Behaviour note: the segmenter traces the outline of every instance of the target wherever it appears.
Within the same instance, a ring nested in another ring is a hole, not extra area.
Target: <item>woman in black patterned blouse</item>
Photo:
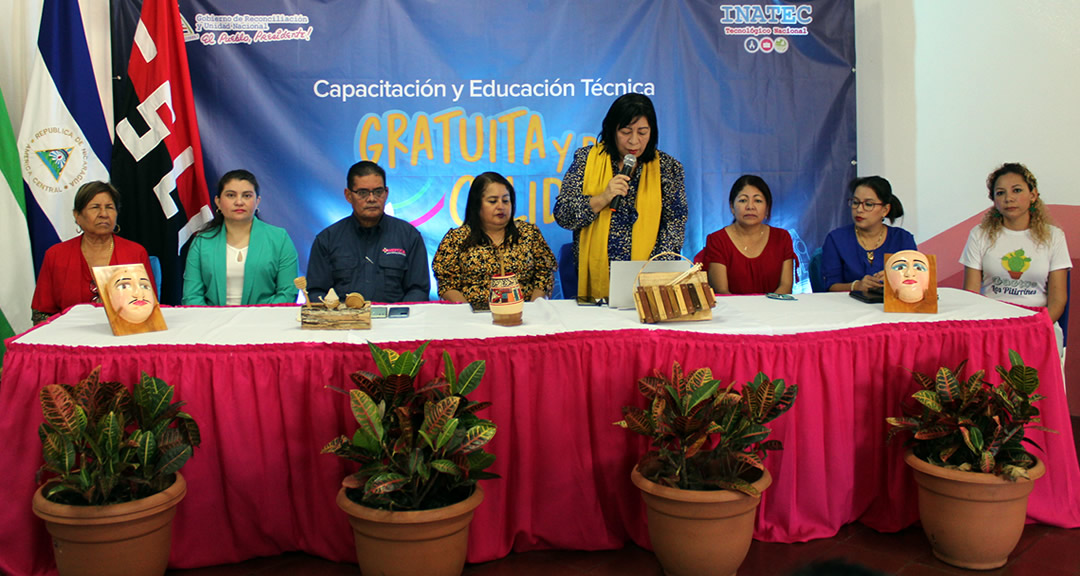
[[[573,231],[574,252],[578,265],[578,296],[594,299],[606,298],[608,292],[609,260],[645,260],[663,252],[680,253],[683,246],[687,209],[683,167],[679,161],[657,149],[658,133],[655,110],[650,99],[642,94],[628,93],[615,100],[604,118],[598,144],[578,149],[565,175],[553,211],[556,222],[562,227]],[[636,158],[636,165],[627,175],[620,174],[625,160],[630,154]],[[612,208],[615,197],[622,197],[620,206]]]
[[[537,226],[526,221],[514,221],[516,198],[513,186],[506,178],[496,172],[485,172],[475,178],[470,188],[466,206],[464,224],[447,232],[436,252],[432,264],[441,299],[453,302],[468,302],[476,309],[488,309],[492,275],[515,273],[527,301],[550,295],[557,263],[553,254]]]

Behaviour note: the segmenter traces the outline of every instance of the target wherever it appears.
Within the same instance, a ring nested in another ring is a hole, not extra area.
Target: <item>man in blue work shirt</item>
[[[388,192],[384,170],[372,161],[362,161],[349,168],[344,196],[353,208],[353,214],[329,226],[316,236],[311,249],[307,271],[308,295],[315,302],[332,287],[342,300],[347,293],[358,292],[370,301],[391,303],[425,301],[429,300],[430,282],[426,249],[420,233],[409,223],[384,213]]]

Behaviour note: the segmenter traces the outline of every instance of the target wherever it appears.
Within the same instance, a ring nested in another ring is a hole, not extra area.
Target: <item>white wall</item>
[[[984,177],[1003,161],[1023,161],[1036,174],[1044,200],[1051,204],[1080,205],[1076,138],[1080,131],[1080,48],[1074,25],[1080,21],[1080,3],[1051,0],[856,0],[857,89],[859,174],[880,174],[891,180],[909,215],[903,224],[921,242],[988,208]]]

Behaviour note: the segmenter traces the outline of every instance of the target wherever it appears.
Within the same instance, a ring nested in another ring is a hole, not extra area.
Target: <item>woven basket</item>
[[[714,293],[708,283],[707,272],[700,270],[690,274],[673,284],[684,273],[674,272],[646,273],[644,264],[635,279],[634,295],[635,305],[641,322],[646,323],[712,320],[711,310],[715,305]],[[651,257],[650,262],[664,255],[673,255],[691,261],[682,255],[672,252],[664,252]]]

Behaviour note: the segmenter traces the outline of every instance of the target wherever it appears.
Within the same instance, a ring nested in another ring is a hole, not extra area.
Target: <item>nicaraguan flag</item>
[[[95,79],[78,0],[44,0],[37,44],[38,50],[31,68],[29,87],[18,140],[18,159],[26,191],[26,211],[33,248],[35,268],[39,267],[45,252],[53,243],[75,237],[79,233],[72,215],[74,196],[80,186],[92,180],[109,180],[108,164],[111,154],[111,139]]]
[[[26,217],[25,198],[15,137],[2,93],[0,93],[0,247],[0,270],[4,271],[5,279],[0,285],[0,367],[5,349],[4,340],[31,327],[30,307],[34,288],[34,275]]]

